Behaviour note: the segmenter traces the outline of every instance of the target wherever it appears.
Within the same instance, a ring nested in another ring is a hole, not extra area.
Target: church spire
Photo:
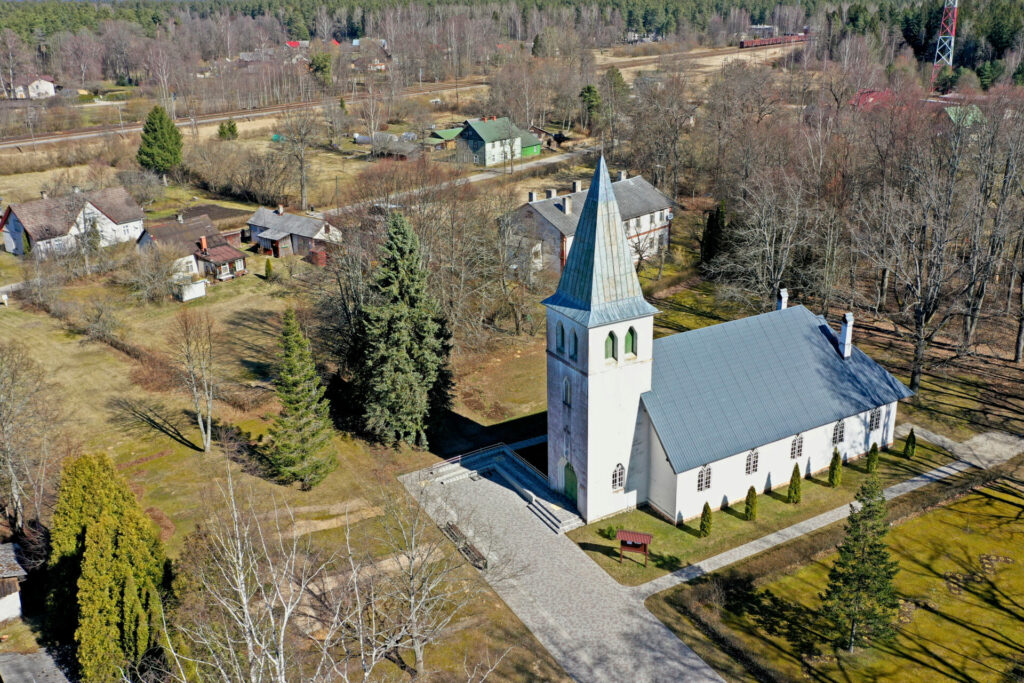
[[[627,240],[605,160],[602,155],[598,163],[584,204],[566,263],[555,294],[545,300],[544,304],[588,327],[592,327],[654,314],[657,310],[645,301],[633,264],[631,248]]]

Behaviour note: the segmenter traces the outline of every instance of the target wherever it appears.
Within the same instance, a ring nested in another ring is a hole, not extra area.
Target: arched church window
[[[758,468],[759,455],[757,449],[754,449],[748,452],[746,459],[745,473],[749,475],[757,472]]]
[[[560,353],[564,352],[565,341],[565,337],[563,325],[558,321],[556,328],[556,351]]]
[[[609,332],[605,342],[605,359],[617,359],[618,355],[617,350],[617,338],[614,332]]]
[[[875,408],[871,410],[870,415],[869,430],[873,431],[879,428],[880,424],[881,416],[881,408]]]
[[[845,420],[840,420],[835,424],[832,437],[832,445],[836,446],[843,443],[845,436]]]
[[[711,469],[710,465],[703,466],[698,473],[697,484],[697,491],[703,491],[709,489],[711,485]]]
[[[800,458],[802,454],[803,440],[803,435],[798,435],[794,437],[791,443],[791,459],[796,459]]]
[[[625,351],[626,355],[637,355],[637,335],[635,329],[631,327],[628,331],[625,337]]]
[[[613,471],[612,478],[612,486],[613,490],[623,489],[624,485],[624,466],[620,463],[616,465]]]
[[[578,354],[578,338],[575,330],[570,331],[569,344],[569,356],[571,360],[577,360]]]
[[[563,379],[563,403],[568,406],[571,406],[572,396],[571,397],[572,391],[571,384],[568,378]]]

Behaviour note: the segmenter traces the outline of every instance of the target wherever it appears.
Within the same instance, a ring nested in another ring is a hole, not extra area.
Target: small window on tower
[[[625,351],[626,355],[637,355],[637,335],[635,329],[631,327],[628,331],[625,338]]]
[[[564,329],[560,321],[558,322],[556,328],[556,351],[560,353],[564,352],[565,339]]]
[[[565,378],[563,382],[563,403],[568,406],[571,406],[572,396],[572,391],[571,384],[568,378]]]
[[[612,486],[613,490],[618,490],[624,488],[624,466],[620,463],[618,463],[613,471],[612,482]]]
[[[575,330],[570,331],[569,344],[569,356],[571,360],[577,360],[578,354],[578,338]]]
[[[605,342],[605,359],[617,359],[618,355],[617,350],[617,338],[614,332],[609,332]]]

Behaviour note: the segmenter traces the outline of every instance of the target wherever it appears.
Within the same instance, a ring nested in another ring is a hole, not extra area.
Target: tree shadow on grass
[[[728,506],[723,508],[722,507],[722,512],[742,521],[746,521],[746,517],[744,513],[736,509],[732,506]]]
[[[689,534],[694,537],[699,538],[700,536],[699,528],[689,525],[684,522],[678,522],[675,527]]]
[[[820,654],[823,646],[828,642],[821,629],[817,613],[800,604],[782,598],[769,591],[759,591],[754,585],[753,578],[749,575],[732,572],[720,577],[724,598],[723,607],[737,616],[747,616],[768,635],[781,637],[790,643],[794,652],[801,656],[815,656]]]
[[[184,434],[182,430],[185,426],[182,422],[181,417],[168,414],[165,407],[160,403],[153,401],[148,402],[123,398],[113,398],[108,403],[108,408],[115,413],[111,422],[128,432],[135,432],[152,430],[162,434],[182,445],[197,451],[204,450]]]
[[[788,503],[788,496],[776,490],[774,490],[767,492],[768,496],[777,501],[784,503]]]

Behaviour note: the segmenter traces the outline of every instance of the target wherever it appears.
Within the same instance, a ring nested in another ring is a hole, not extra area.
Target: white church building
[[[587,523],[644,504],[676,523],[699,515],[706,501],[713,509],[742,502],[751,485],[760,492],[787,485],[795,463],[805,475],[827,469],[836,447],[845,460],[865,454],[875,442],[882,448],[892,443],[898,401],[913,395],[903,384],[852,344],[853,316],[847,313],[837,334],[825,320],[801,306],[788,307],[784,289],[776,311],[657,339],[652,338],[655,308],[644,299],[604,159],[600,160],[586,197],[571,250],[555,294],[543,301],[547,308],[548,477],[550,486],[574,502]]]

